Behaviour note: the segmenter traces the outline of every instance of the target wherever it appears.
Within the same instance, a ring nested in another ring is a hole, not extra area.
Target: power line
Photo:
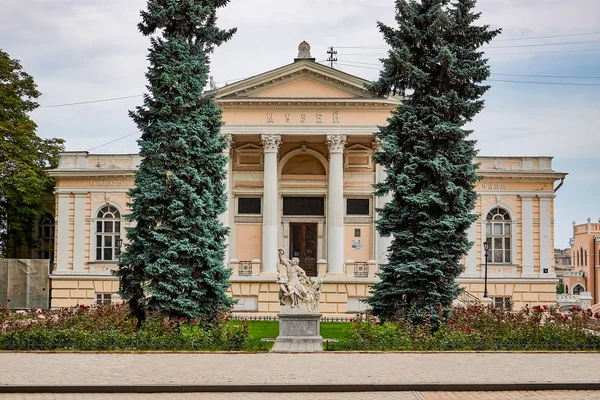
[[[600,79],[600,76],[585,76],[563,75],[549,75],[527,74],[501,73],[496,73],[492,72],[492,75],[503,76],[527,77],[544,78],[549,78],[572,79]],[[382,66],[381,64],[371,63],[367,63],[352,61],[340,61],[348,65],[353,64],[358,64],[353,66],[359,67],[363,65],[368,66]],[[381,69],[379,68],[373,68],[376,69]]]
[[[545,39],[549,38],[570,37],[579,36],[596,35],[600,34],[600,32],[591,32],[589,33],[576,33],[572,34],[556,35],[547,36],[529,37],[512,38],[502,39],[497,39],[494,41],[513,41],[524,40]]]
[[[524,52],[518,53],[520,52],[512,53],[487,53],[486,51],[485,55],[520,55],[544,54],[565,53],[577,53],[581,52],[600,51],[600,48],[596,48],[594,49],[589,49],[567,50],[548,51],[532,52]]]
[[[519,83],[526,84],[535,84],[550,85],[573,86],[600,86],[600,83],[573,83],[551,82],[529,81],[508,80],[494,79],[489,79],[486,81],[499,82]]]
[[[506,55],[524,55],[543,54],[566,53],[575,53],[595,51],[600,51],[600,48],[595,48],[591,49],[565,50],[548,51],[530,52],[525,52],[503,53],[485,52],[485,55],[493,56]],[[388,55],[384,53],[341,53],[337,55],[344,56],[375,56],[384,57]]]
[[[53,105],[49,105],[38,107],[41,108],[52,108],[70,106],[86,104],[105,102],[134,98],[140,97],[143,95],[135,95],[131,96],[128,96],[112,98],[95,100],[86,101],[71,103],[57,104]]]
[[[528,77],[547,78],[551,78],[574,79],[600,79],[600,76],[584,76],[562,75],[547,75],[525,74],[520,74],[500,73],[492,73],[492,75],[505,76]]]
[[[529,44],[523,45],[515,45],[495,46],[487,47],[486,49],[509,48],[513,48],[536,47],[551,46],[572,45],[576,45],[596,43],[600,43],[600,40],[588,40],[590,41],[567,42],[544,43]]]
[[[87,150],[88,152],[93,150],[116,142],[131,136],[136,134],[140,133],[139,129],[138,131],[131,133],[121,137],[108,142],[102,144],[91,148]]]
[[[486,81],[499,82],[517,83],[528,84],[537,84],[550,85],[573,86],[600,86],[600,83],[575,83],[553,82],[529,81],[514,80],[494,79],[489,79]],[[339,63],[342,65],[358,68],[370,69],[379,70],[380,68],[369,67],[365,66],[355,65],[344,63]],[[506,74],[492,74],[495,75],[524,76],[534,77],[536,75],[528,75]],[[581,78],[596,79],[600,79],[600,77],[569,77],[572,78]],[[565,78],[565,76],[545,76],[548,77],[558,77]]]
[[[589,32],[587,33],[580,33],[557,35],[542,36],[532,37],[522,37],[516,38],[498,39],[494,39],[494,42],[505,41],[533,40],[538,39],[560,38],[563,37],[587,36],[592,35],[600,35],[600,32]],[[384,49],[390,46],[335,46],[336,48],[351,49],[358,49],[362,48],[369,49]]]

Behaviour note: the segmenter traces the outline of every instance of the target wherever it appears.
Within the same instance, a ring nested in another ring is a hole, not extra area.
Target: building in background
[[[277,250],[282,247],[288,257],[298,257],[308,276],[321,276],[324,282],[320,311],[329,315],[363,311],[365,306],[361,300],[369,295],[369,286],[376,282],[377,267],[385,262],[390,239],[379,236],[374,227],[376,211],[387,199],[372,196],[372,185],[385,178],[385,171],[374,163],[372,155],[378,147],[373,135],[402,99],[376,97],[365,89],[368,81],[317,63],[310,56],[298,57],[293,63],[218,89],[217,98],[225,123],[222,132],[230,141],[227,185],[228,209],[222,219],[231,229],[225,263],[232,271],[230,295],[238,299],[237,312],[278,313]],[[513,303],[515,307],[555,303],[557,279],[554,270],[554,193],[567,174],[552,171],[552,157],[508,157],[478,157],[480,181],[476,188],[478,194],[475,212],[481,215],[468,232],[475,245],[464,259],[465,269],[458,282],[470,293],[480,298],[484,291],[484,241],[489,238],[491,246],[488,257],[488,293],[498,307]],[[119,242],[125,236],[128,195],[141,157],[134,154],[90,154],[86,152],[66,152],[60,155],[60,166],[50,173],[56,180],[54,268],[51,275],[52,308],[109,301],[118,288],[118,281],[110,272],[116,268],[120,251]]]
[[[600,274],[600,220],[593,222],[591,218],[588,218],[586,223],[580,224],[573,222],[573,236],[570,240],[570,265],[568,270],[561,273],[560,278],[565,285],[567,295],[582,297],[586,300],[585,304],[590,303],[597,306],[592,308],[596,311],[600,311],[600,283],[598,282]],[[568,296],[562,296],[566,299],[574,299]]]

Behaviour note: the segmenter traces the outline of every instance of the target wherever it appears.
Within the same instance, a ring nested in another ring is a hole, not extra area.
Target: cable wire
[[[59,104],[51,105],[41,106],[38,108],[52,108],[70,106],[88,104],[104,102],[127,99],[133,98],[142,97],[142,95],[135,95],[131,96],[128,96],[112,98],[95,100],[86,101],[70,103]]]
[[[87,150],[88,152],[107,145],[110,144],[114,143],[121,140],[136,134],[140,133],[139,129],[138,131],[134,132],[129,134],[113,140],[102,144],[91,148]]]

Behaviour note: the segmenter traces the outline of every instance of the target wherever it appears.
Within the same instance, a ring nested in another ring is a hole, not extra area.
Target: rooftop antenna
[[[337,55],[337,51],[334,50],[333,46],[332,46],[328,48],[327,53],[329,56],[327,60],[329,63],[330,61],[330,67],[333,68],[334,61],[335,62],[337,62],[337,57],[333,57]]]

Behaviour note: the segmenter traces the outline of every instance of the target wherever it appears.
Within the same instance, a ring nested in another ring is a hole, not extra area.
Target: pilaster
[[[552,260],[553,250],[552,239],[553,233],[551,207],[553,198],[549,197],[541,197],[540,202],[540,277],[549,278],[555,278],[556,276],[552,268]]]
[[[231,221],[232,203],[231,177],[232,173],[231,164],[231,150],[234,146],[234,142],[231,134],[225,134],[224,137],[226,141],[226,146],[223,151],[223,153],[227,158],[227,162],[225,167],[226,173],[225,181],[224,183],[226,195],[226,209],[220,216],[220,220],[224,226],[230,229],[230,233],[226,236],[225,241],[226,248],[224,258],[224,267],[228,267],[230,259],[235,258],[231,250],[232,242],[231,238],[232,230],[236,227],[232,227],[230,221]]]
[[[70,193],[60,193],[57,195],[58,199],[58,217],[56,221],[57,225],[57,229],[56,244],[57,248],[56,273],[67,273],[69,269],[68,267],[69,253],[69,232],[70,224],[69,217]]]
[[[468,240],[473,243],[466,256],[465,261],[465,270],[461,277],[478,277],[477,272],[477,248],[478,248],[476,240],[477,238],[477,222],[473,222],[473,224],[469,227],[468,232]]]
[[[529,197],[521,196],[522,208],[522,271],[521,278],[531,278],[535,276],[534,271],[534,248],[533,225],[533,196]],[[516,235],[516,232],[512,232],[513,235]],[[516,249],[512,250],[516,252]]]
[[[73,273],[83,273],[85,261],[84,253],[86,242],[85,232],[86,204],[86,193],[74,193],[74,212],[73,245]]]

